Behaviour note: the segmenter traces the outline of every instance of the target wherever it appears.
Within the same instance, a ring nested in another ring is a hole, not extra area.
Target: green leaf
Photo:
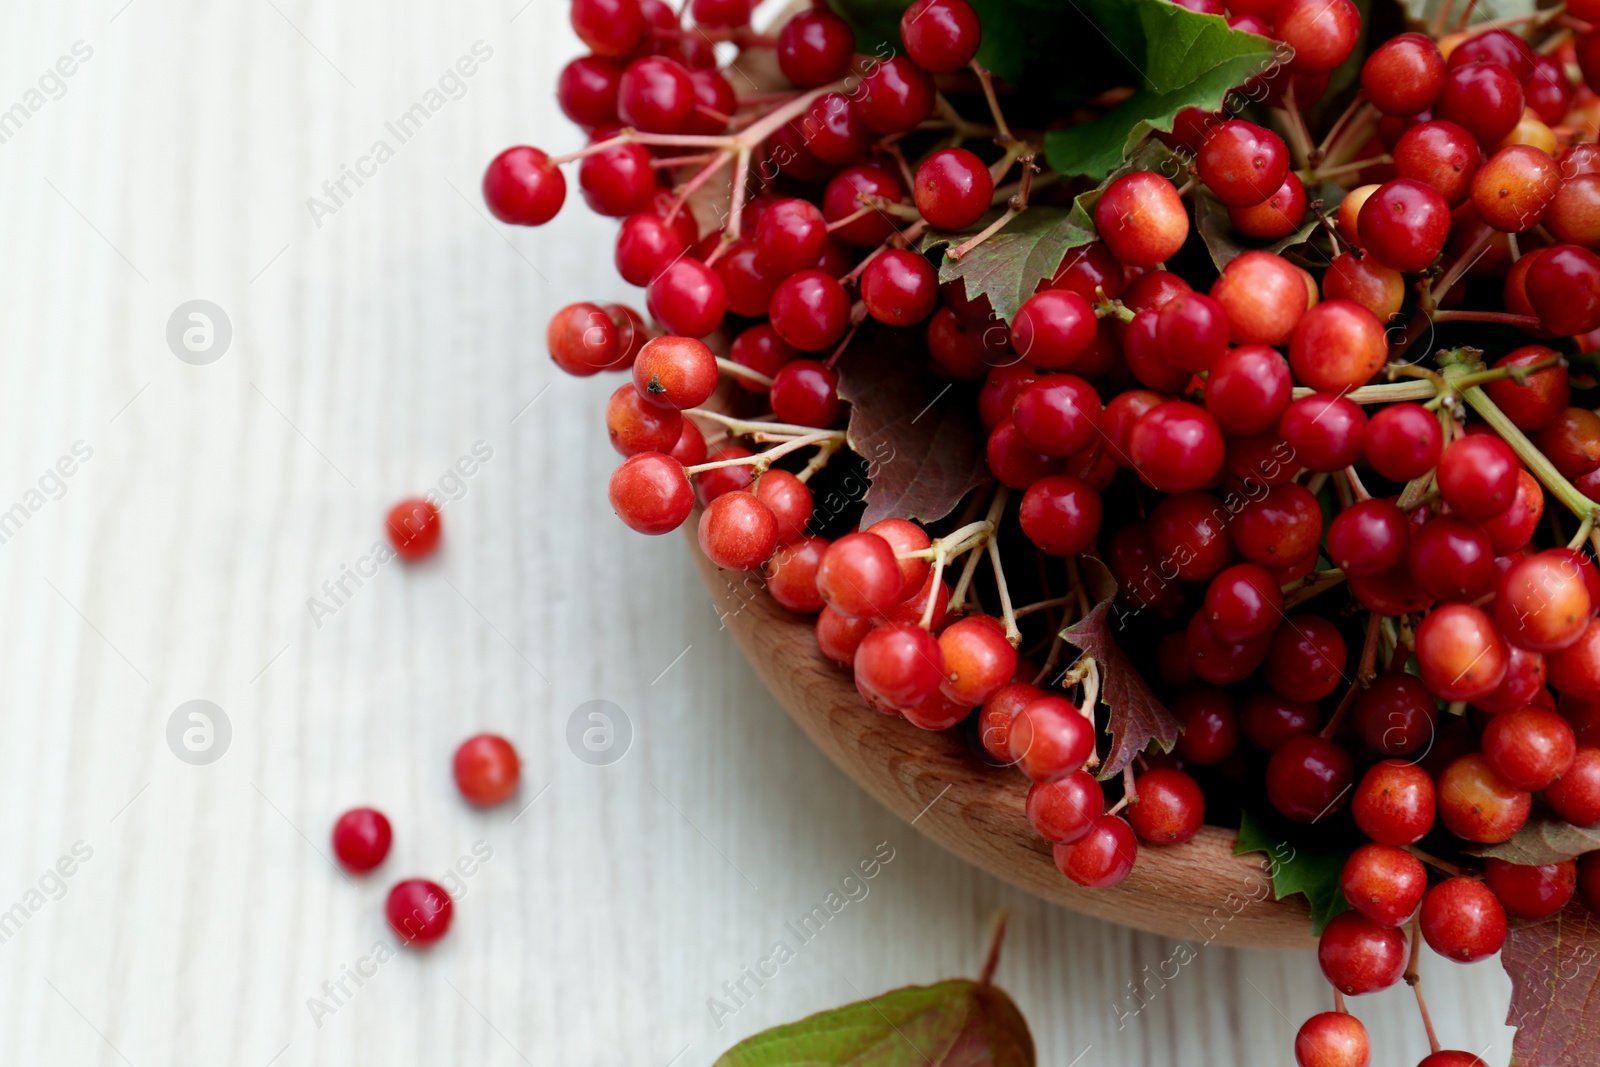
[[[1319,936],[1330,920],[1349,908],[1340,887],[1340,874],[1350,852],[1285,840],[1248,813],[1242,813],[1234,855],[1261,852],[1268,854],[1275,899],[1281,899],[1296,893],[1304,895],[1310,903],[1313,917],[1313,933]]]
[[[994,985],[962,979],[899,989],[756,1034],[724,1053],[713,1067],[993,1067],[1035,1067],[1035,1050],[1027,1023],[1008,995]]]
[[[1466,850],[1473,856],[1497,858],[1513,864],[1537,866],[1561,863],[1600,848],[1600,827],[1578,827],[1560,818],[1549,816],[1537,816],[1530,820],[1508,841]]]
[[[967,298],[974,300],[986,295],[997,317],[1009,325],[1022,304],[1036,292],[1040,283],[1052,277],[1069,251],[1099,239],[1093,223],[1093,210],[1106,184],[1133,170],[1159,170],[1170,178],[1182,172],[1176,158],[1161,142],[1151,141],[1139,147],[1131,159],[1115,170],[1101,185],[1078,196],[1070,208],[1050,206],[1032,207],[958,261],[943,260],[940,269],[940,282],[963,281]],[[931,233],[922,241],[919,249],[926,252],[945,245],[958,245],[984,229],[998,217],[998,212],[987,215],[964,234]]]
[[[1234,229],[1226,207],[1206,190],[1197,189],[1194,193],[1195,225],[1219,271],[1233,259],[1247,251],[1262,250],[1277,254],[1307,241],[1320,225],[1316,214],[1308,210],[1306,219],[1296,231],[1276,241],[1263,241],[1243,236]],[[1314,199],[1319,195],[1317,190],[1308,190],[1308,198]],[[1337,193],[1332,203],[1337,204]]]
[[[1104,781],[1120,773],[1136,756],[1154,742],[1165,752],[1171,752],[1182,730],[1178,721],[1155,695],[1136,666],[1128,658],[1114,634],[1113,604],[1118,592],[1117,582],[1105,564],[1097,558],[1084,556],[1079,559],[1085,585],[1097,603],[1088,615],[1062,632],[1062,639],[1097,660],[1101,680],[1100,699],[1109,710],[1105,728],[1112,736],[1112,744],[1098,775]]]
[[[945,259],[940,270],[940,282],[963,281],[969,300],[987,294],[997,315],[1008,324],[1024,302],[1033,295],[1040,282],[1051,277],[1069,250],[1094,241],[1097,236],[1091,224],[1086,230],[1076,208],[1042,206],[1030,208],[957,262]],[[929,248],[942,244],[959,243],[971,235],[936,234],[926,243]]]
[[[1229,92],[1272,67],[1278,60],[1275,44],[1260,36],[1229,29],[1222,17],[1196,14],[1164,0],[1136,0],[1136,9],[1145,38],[1142,71],[1144,83],[1132,97],[1092,122],[1050,132],[1045,139],[1049,164],[1064,177],[1087,176],[1098,180],[1111,172],[1151,132],[1169,132],[1178,113],[1191,105],[1215,112]]]

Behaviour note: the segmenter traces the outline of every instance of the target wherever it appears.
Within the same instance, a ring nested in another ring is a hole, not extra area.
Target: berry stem
[[[1025,209],[1014,206],[1008,206],[1007,212],[972,238],[955,247],[947,249],[946,256],[951,262],[958,262],[966,254],[1003,229]]]
[[[722,357],[717,357],[717,363],[720,369],[741,378],[751,380],[769,389],[773,383],[773,379],[757,371]],[[695,414],[710,414],[695,410]]]
[[[796,475],[797,479],[803,483],[808,481],[816,473],[825,467],[843,445],[843,439],[831,439],[821,443],[817,452],[807,464],[805,468]]]
[[[1360,387],[1343,394],[1344,398],[1358,404],[1384,404],[1402,401],[1427,400],[1433,399],[1438,393],[1437,387],[1432,381],[1422,380]],[[1292,394],[1295,399],[1315,395],[1318,391],[1305,387],[1296,387]]]
[[[712,160],[686,183],[679,188],[678,193],[665,220],[671,223],[687,204],[689,197],[713,177],[733,158],[731,153],[724,151],[716,154]],[[730,229],[733,224],[730,219]]]
[[[742,145],[736,156],[734,177],[729,206],[729,216],[723,240],[724,247],[730,245],[739,238],[741,233],[747,184],[752,152],[748,145]]]
[[[1420,983],[1419,962],[1422,939],[1419,914],[1413,918],[1410,939],[1410,952],[1403,980],[1412,988],[1428,1039],[1431,1051],[1434,1055],[1440,1052],[1441,1046],[1429,1013]]]
[[[1474,240],[1453,262],[1431,289],[1423,288],[1419,305],[1427,312],[1433,313],[1440,302],[1461,277],[1485,254],[1496,231],[1485,227]],[[1444,321],[1442,312],[1432,316],[1435,321]]]
[[[1365,487],[1356,470],[1353,466],[1347,466],[1343,472],[1356,501],[1361,502],[1372,499],[1371,495]]]
[[[1480,322],[1507,325],[1526,330],[1542,329],[1543,323],[1537,316],[1526,316],[1500,312],[1487,312],[1455,310],[1433,312],[1432,317],[1435,323],[1456,322]]]
[[[1324,740],[1332,740],[1336,735],[1350,709],[1361,692],[1365,691],[1376,677],[1376,663],[1382,616],[1370,612],[1361,656],[1355,677],[1330,719],[1318,735]]]
[[[1075,593],[1036,602],[1014,609],[1014,616],[1019,619],[1034,612],[1051,608],[1075,604],[1077,600]]]
[[[1295,87],[1291,78],[1284,94],[1281,110],[1285,116],[1289,142],[1295,161],[1297,169],[1308,167],[1313,148],[1308,130],[1295,99]]]
[[[1345,580],[1344,571],[1337,569],[1332,569],[1312,572],[1297,582],[1293,582],[1283,587],[1285,598],[1284,611],[1289,610],[1329,589],[1333,588]]]
[[[1357,161],[1341,164],[1334,167],[1323,169],[1312,168],[1308,173],[1307,182],[1316,182],[1358,172],[1368,167],[1392,163],[1394,158],[1388,154],[1382,154]]]
[[[819,444],[827,440],[839,440],[843,438],[843,431],[823,431],[792,439],[768,451],[750,456],[709,462],[685,468],[685,473],[691,475],[722,468],[743,465],[752,467],[757,475],[770,467],[771,463],[782,456],[801,448]]]
[[[1002,909],[996,913],[994,928],[984,965],[979,977],[978,984],[984,986],[989,985],[997,968],[1007,928],[1008,910]]]
[[[1316,167],[1325,159],[1330,146],[1356,113],[1364,106],[1373,111],[1371,105],[1367,104],[1363,92],[1358,91],[1345,110],[1329,129],[1322,141],[1312,150],[1310,157],[1312,166]]]
[[[1020,645],[1022,636],[1018,628],[999,552],[998,538],[992,534],[987,538],[987,548],[1001,604],[1006,639],[1014,646]],[[997,532],[1008,499],[1009,491],[1004,485],[997,489],[984,521],[989,524],[991,530]]]
[[[936,547],[927,602],[918,625],[925,630],[931,630],[934,615],[938,601],[938,591],[942,588],[943,574],[948,554],[941,538]]]
[[[738,419],[715,411],[699,408],[685,409],[681,414],[706,418],[725,427],[737,435],[744,436],[760,432],[781,433],[802,436],[817,433],[817,428],[783,423]]]
[[[1349,1014],[1348,1008],[1342,991],[1335,986],[1333,992],[1334,992],[1335,1010],[1341,1014]]]
[[[974,59],[970,62],[970,66],[978,79],[999,135],[994,139],[1000,144],[1009,144],[1015,140],[1006,122],[995,91],[991,74]]]
[[[1574,550],[1578,549],[1589,539],[1594,526],[1595,516],[1591,514],[1584,517],[1575,536],[1568,541],[1567,548]]]
[[[1465,876],[1468,872],[1461,866],[1438,858],[1420,849],[1413,845],[1403,846],[1403,848],[1418,859],[1454,877]]]

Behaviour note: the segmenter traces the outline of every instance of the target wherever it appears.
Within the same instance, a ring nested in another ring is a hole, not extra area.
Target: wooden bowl
[[[1183,846],[1142,848],[1133,871],[1120,886],[1090,891],[1067,880],[1054,865],[1050,845],[1033,830],[1025,815],[1025,783],[1017,772],[982,765],[955,731],[934,734],[866,708],[846,671],[829,662],[816,647],[813,617],[800,617],[780,607],[749,575],[721,571],[700,552],[696,534],[698,513],[685,526],[694,559],[717,607],[748,660],[792,718],[823,751],[860,786],[919,831],[977,867],[1029,893],[1089,916],[1189,942],[1256,948],[1314,948],[1308,905],[1301,895],[1274,901],[1264,854],[1233,856],[1234,832],[1209,825]]]

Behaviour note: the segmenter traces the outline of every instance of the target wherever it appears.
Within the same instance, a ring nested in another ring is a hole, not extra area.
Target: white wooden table
[[[509,143],[575,144],[552,99],[556,71],[576,49],[562,1],[65,0],[0,9],[0,271],[0,753],[0,1064],[182,1065],[425,1064],[702,1065],[752,1031],[898,985],[976,973],[994,909],[1011,909],[1012,931],[999,976],[1031,1020],[1045,1065],[1288,1063],[1294,1026],[1329,1000],[1312,958],[1206,949],[1174,975],[1172,945],[1045,907],[962,865],[875,806],[807,745],[722,635],[679,541],[634,537],[610,516],[601,403],[616,381],[559,376],[542,349],[549,313],[576,298],[638,299],[610,271],[611,225],[573,204],[550,228],[516,232],[488,221],[476,190],[485,161]],[[440,876],[479,843],[449,937],[432,950],[374,962],[387,886],[403,875]],[[1493,963],[1463,970],[1430,958],[1424,972],[1446,1041],[1506,1062],[1505,981]],[[884,841],[895,857],[829,927],[741,1005],[723,990]],[[485,814],[462,805],[448,775],[452,747],[480,729],[512,736],[527,762],[521,800]],[[364,569],[388,503],[444,482],[446,547],[425,566]],[[394,821],[396,846],[379,874],[352,882],[329,865],[327,833],[339,811],[375,803]],[[623,708],[634,733],[627,756],[609,767],[582,763],[565,741],[573,709],[599,698]],[[227,352],[206,366],[179,361],[165,339],[174,309],[197,298],[222,308],[233,331]],[[232,728],[224,756],[205,766],[180,761],[166,742],[173,709],[195,698],[216,703]],[[1359,1001],[1384,1065],[1414,1065],[1426,1048],[1404,989]],[[477,445],[493,454],[458,484],[449,473]],[[407,139],[387,128],[422,102]]]

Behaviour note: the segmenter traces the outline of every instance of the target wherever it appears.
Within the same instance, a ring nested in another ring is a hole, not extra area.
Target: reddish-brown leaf
[[[1512,1060],[1514,1067],[1562,1067],[1600,1063],[1600,918],[1576,900],[1562,912],[1546,920],[1513,926],[1503,950],[1502,963],[1511,979],[1513,989],[1507,1024],[1516,1027]]]
[[[1106,780],[1117,774],[1154,740],[1165,751],[1171,751],[1181,731],[1177,720],[1153,693],[1143,677],[1121,649],[1114,634],[1113,603],[1117,590],[1115,578],[1100,560],[1086,556],[1079,559],[1084,582],[1096,602],[1088,616],[1064,630],[1063,639],[1096,659],[1101,677],[1100,700],[1110,709],[1106,727],[1112,736],[1112,747],[1102,766],[1099,777]]]
[[[871,486],[867,493],[863,526],[891,517],[934,522],[950,513],[970,491],[992,480],[985,454],[985,440],[970,393],[936,379],[921,367],[921,335],[917,332],[865,327],[839,363],[841,397],[852,404],[847,434],[850,447],[867,462]]]
[[[1500,843],[1466,850],[1472,855],[1498,858],[1511,863],[1536,866],[1560,863],[1591,851],[1600,850],[1600,827],[1579,827],[1554,816],[1537,816],[1528,821],[1511,839]]]

